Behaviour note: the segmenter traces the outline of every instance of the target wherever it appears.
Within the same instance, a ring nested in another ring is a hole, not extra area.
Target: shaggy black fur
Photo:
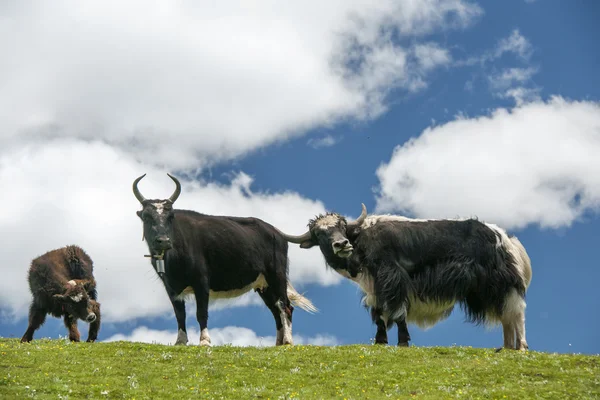
[[[303,248],[319,245],[328,265],[341,272],[346,272],[356,280],[359,273],[368,274],[373,278],[376,302],[373,306],[372,317],[378,328],[378,334],[381,343],[388,343],[380,321],[383,314],[389,316],[387,330],[397,321],[399,329],[399,343],[408,342],[410,337],[406,328],[405,315],[411,316],[411,297],[426,303],[440,303],[457,301],[465,311],[468,320],[477,324],[501,317],[507,295],[513,290],[524,299],[527,285],[518,273],[517,262],[508,251],[504,242],[500,247],[501,235],[476,219],[458,220],[405,221],[397,220],[380,221],[368,228],[357,226],[348,227],[345,219],[338,214],[330,213],[338,218],[338,224],[324,231],[316,227],[318,221],[327,215],[319,216],[309,222],[311,237],[309,242],[301,243]],[[348,238],[353,248],[351,256],[345,259],[333,253],[332,243],[341,238]],[[447,317],[453,309],[449,309],[441,319]]]

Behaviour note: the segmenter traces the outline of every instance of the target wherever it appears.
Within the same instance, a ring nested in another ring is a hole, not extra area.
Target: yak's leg
[[[281,313],[279,309],[276,305],[276,299],[272,289],[268,287],[262,290],[256,290],[266,305],[272,313],[275,320],[277,333],[276,340],[276,346],[283,345],[283,325],[281,317]]]
[[[504,347],[509,349],[526,350],[529,348],[525,337],[525,312],[526,304],[524,298],[513,289],[505,298],[503,312],[501,317],[501,321],[503,325]]]
[[[515,349],[515,328],[513,322],[509,320],[502,320],[503,334],[503,347],[507,349]]]
[[[200,337],[199,346],[211,346],[211,341],[210,336],[207,327],[208,316],[209,294],[209,286],[207,282],[202,282],[204,283],[194,286],[194,292],[196,300],[196,305],[197,309],[196,312],[197,320],[199,324],[201,332],[200,333]]]
[[[31,304],[29,312],[29,322],[28,327],[21,340],[21,342],[29,342],[33,339],[33,335],[36,330],[45,322],[46,316],[46,311],[37,307],[33,304]]]
[[[96,341],[100,329],[101,321],[100,304],[94,301],[92,303],[92,311],[96,316],[96,318],[89,326],[87,342],[92,342]]]
[[[388,344],[387,331],[386,321],[384,319],[383,314],[381,309],[371,308],[371,315],[373,322],[377,325],[377,330],[375,338],[375,344]]]
[[[397,327],[398,331],[398,346],[404,347],[408,347],[409,346],[409,342],[411,339],[409,334],[405,317],[404,317],[400,320],[396,320]]]
[[[268,275],[265,277],[268,287],[271,291],[275,300],[275,304],[278,309],[282,326],[281,331],[282,340],[281,341],[283,345],[293,345],[292,326],[292,321],[293,307],[291,304],[287,295],[287,278],[285,272],[284,268],[280,274],[275,273]]]
[[[68,314],[67,314],[65,315],[64,316],[64,324],[67,329],[68,329],[69,333],[69,339],[74,342],[79,342],[80,340],[80,334],[77,325],[77,319],[72,316]]]
[[[175,315],[178,327],[178,333],[175,345],[185,345],[188,343],[188,339],[186,327],[186,316],[185,301],[176,299],[174,297],[170,296],[171,301]]]
[[[515,325],[516,341],[516,350],[528,350],[528,345],[526,340],[525,317],[525,311],[524,313],[525,305],[522,311],[518,314]]]

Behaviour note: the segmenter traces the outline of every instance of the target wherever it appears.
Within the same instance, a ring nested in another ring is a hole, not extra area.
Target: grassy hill
[[[0,399],[28,398],[51,399],[218,399],[225,398],[248,399],[395,399],[400,398],[419,399],[472,398],[480,399],[583,399],[600,398],[600,356],[550,354],[535,352],[522,353],[458,347],[446,348],[398,348],[394,346],[353,345],[332,347],[302,346],[257,348],[222,346],[211,348],[165,346],[124,342],[102,343],[71,343],[66,340],[35,340],[29,344],[21,344],[15,339],[0,339]]]

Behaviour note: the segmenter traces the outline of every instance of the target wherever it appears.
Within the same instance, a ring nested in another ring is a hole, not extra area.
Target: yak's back
[[[28,277],[30,288],[34,294],[40,290],[51,292],[58,290],[63,287],[66,282],[73,279],[93,279],[93,262],[87,253],[81,247],[74,245],[70,245],[49,251],[33,260],[28,273]]]

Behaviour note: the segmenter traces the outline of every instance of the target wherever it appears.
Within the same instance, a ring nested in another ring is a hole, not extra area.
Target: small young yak
[[[20,342],[30,342],[33,338],[33,334],[45,321],[47,313],[57,317],[64,317],[64,323],[69,332],[69,339],[76,342],[80,342],[80,335],[77,325],[77,318],[90,323],[87,342],[95,342],[100,328],[100,305],[97,301],[96,283],[93,274],[93,262],[83,249],[74,245],[72,245],[50,251],[32,261],[28,274],[29,287],[33,297],[29,312],[29,325]]]

